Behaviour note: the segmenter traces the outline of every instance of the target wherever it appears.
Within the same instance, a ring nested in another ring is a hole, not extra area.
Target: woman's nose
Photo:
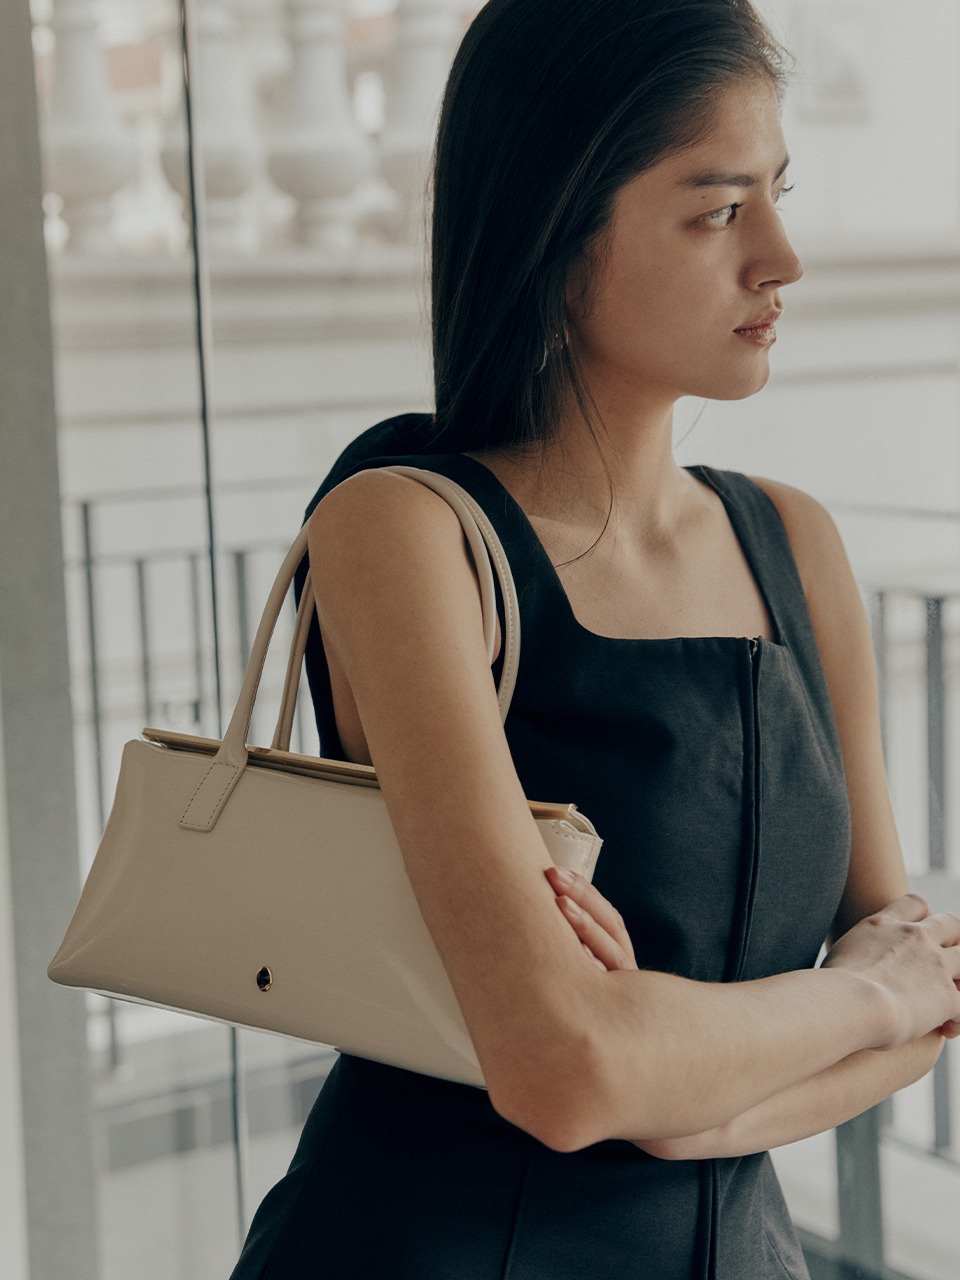
[[[803,275],[803,266],[788,237],[780,214],[773,208],[770,212],[770,221],[764,244],[758,247],[757,255],[747,269],[747,285],[754,289],[767,285],[784,286],[798,281]]]

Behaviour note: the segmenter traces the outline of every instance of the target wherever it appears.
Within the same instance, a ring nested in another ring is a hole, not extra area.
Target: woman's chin
[[[718,391],[710,397],[717,400],[735,401],[748,398],[756,394],[766,386],[771,376],[771,368],[769,359],[764,358],[762,362],[757,362],[752,370],[748,372],[744,371],[739,377],[725,379],[726,386],[722,391]]]

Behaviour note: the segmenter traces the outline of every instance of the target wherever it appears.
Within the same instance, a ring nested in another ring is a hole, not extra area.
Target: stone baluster
[[[374,167],[373,147],[354,119],[346,75],[343,38],[343,0],[289,0],[292,61],[289,76],[279,100],[268,150],[268,171],[278,187],[298,201],[290,236],[301,244],[338,250],[349,247],[357,237],[353,211],[348,200]]]
[[[254,88],[244,53],[236,16],[237,0],[197,0],[193,30],[196,44],[193,61],[196,82],[191,86],[195,141],[201,160],[205,200],[207,237],[211,253],[252,252],[259,244],[254,212],[247,197],[263,165],[263,151],[257,127]],[[161,157],[167,180],[186,201],[189,195],[184,114],[182,108],[166,132]]]
[[[290,54],[285,35],[284,0],[236,0],[238,18],[241,26],[245,55],[252,78],[256,83],[273,82],[285,75],[290,63]]]
[[[443,87],[462,28],[461,20],[462,0],[399,0],[397,12],[398,32],[397,41],[386,78],[386,116],[382,139],[382,167],[385,176],[403,203],[403,232],[417,239],[421,231],[423,201]]]
[[[125,126],[108,81],[104,52],[100,42],[96,0],[53,0],[51,27],[55,38],[55,68],[50,110],[44,132],[45,186],[62,200],[61,216],[69,229],[68,250],[98,253],[113,253],[117,246],[113,223],[113,196],[137,175],[138,161],[136,141]]]
[[[286,0],[237,0],[239,20],[244,42],[244,52],[257,106],[257,123],[263,159],[251,197],[259,226],[261,249],[269,249],[285,244],[295,201],[286,193],[279,191],[268,172],[266,139],[270,136],[277,98],[288,77],[292,56],[287,37]]]

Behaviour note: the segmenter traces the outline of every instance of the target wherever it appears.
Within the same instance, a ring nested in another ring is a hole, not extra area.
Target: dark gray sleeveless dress
[[[613,639],[592,634],[577,622],[547,555],[521,509],[486,467],[462,455],[414,455],[404,444],[419,419],[411,415],[375,427],[348,450],[314,500],[351,472],[395,460],[428,467],[455,479],[475,496],[499,532],[517,581],[522,627],[521,667],[505,733],[526,795],[576,801],[605,838],[594,883],[622,911],[641,965],[707,982],[736,982],[812,966],[839,904],[849,858],[849,809],[835,725],[801,585],[782,523],[767,496],[742,475],[692,467],[692,475],[720,495],[767,604],[774,627],[774,641],[737,638]],[[626,1141],[608,1140],[572,1154],[558,1154],[497,1116],[484,1092],[342,1055],[314,1105],[290,1170],[259,1209],[232,1280],[782,1280],[808,1277],[769,1156],[685,1162],[657,1161]],[[309,645],[308,667],[325,754],[340,754],[318,631]],[[698,1046],[708,1071],[711,1045]]]

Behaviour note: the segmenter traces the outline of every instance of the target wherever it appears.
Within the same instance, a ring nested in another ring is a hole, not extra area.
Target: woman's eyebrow
[[[717,186],[745,188],[751,188],[760,185],[762,179],[754,175],[725,173],[716,171],[708,171],[689,175],[682,179],[679,185],[686,187],[701,188]],[[790,157],[786,156],[773,178],[774,183],[784,174],[790,162]]]

